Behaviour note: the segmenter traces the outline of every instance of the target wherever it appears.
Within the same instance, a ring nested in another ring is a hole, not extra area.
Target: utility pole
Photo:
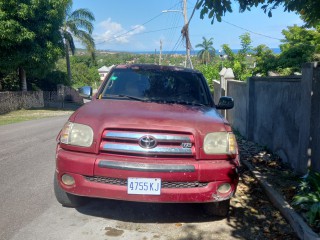
[[[187,67],[193,69],[193,65],[192,64],[190,51],[191,47],[190,39],[189,34],[189,23],[194,14],[195,10],[195,7],[190,18],[190,20],[188,20],[187,9],[187,0],[183,0],[183,11],[179,10],[165,10],[161,11],[164,13],[171,12],[180,12],[183,14],[184,18],[184,26],[181,31],[182,36],[186,39],[186,56],[185,67]]]
[[[184,20],[184,26],[182,30],[182,33],[186,40],[186,60],[185,67],[192,68],[193,70],[193,67],[190,55],[190,51],[191,45],[189,35],[188,17],[187,14],[187,0],[184,0],[183,10]]]
[[[163,64],[162,63],[162,40],[160,40],[160,52],[159,61],[159,65]]]

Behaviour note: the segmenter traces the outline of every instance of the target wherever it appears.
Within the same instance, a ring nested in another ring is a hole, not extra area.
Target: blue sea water
[[[176,54],[185,55],[186,52],[184,51],[162,51],[162,54]],[[141,54],[159,54],[159,53],[158,49],[157,51],[140,51],[134,52],[132,53]],[[280,54],[281,52],[280,48],[269,48],[276,54]],[[198,51],[196,50],[191,50],[191,55],[197,55]],[[232,49],[233,52],[236,53],[241,49]],[[216,55],[219,55],[219,51],[216,51]]]

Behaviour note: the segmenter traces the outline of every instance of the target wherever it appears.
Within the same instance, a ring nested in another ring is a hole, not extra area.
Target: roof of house
[[[106,66],[104,66],[98,69],[98,72],[109,72],[114,65],[108,67]]]

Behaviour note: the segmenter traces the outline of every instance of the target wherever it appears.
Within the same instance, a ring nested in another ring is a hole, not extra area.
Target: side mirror
[[[83,98],[90,99],[92,95],[92,87],[88,86],[83,86],[85,87],[82,87],[78,89],[79,95],[83,97]]]
[[[219,99],[219,102],[217,106],[215,107],[218,109],[224,110],[231,109],[234,107],[234,102],[233,98],[225,96]]]

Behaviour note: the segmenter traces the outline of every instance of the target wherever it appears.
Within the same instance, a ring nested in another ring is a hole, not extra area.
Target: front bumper
[[[231,198],[235,192],[238,182],[237,164],[238,158],[233,161],[225,160],[203,160],[197,161],[193,159],[170,160],[148,159],[127,158],[111,156],[102,156],[91,154],[81,153],[64,150],[60,148],[57,152],[56,159],[56,172],[58,181],[61,188],[69,193],[81,196],[111,199],[144,202],[183,203],[199,203],[221,201]],[[173,183],[202,183],[198,185],[186,187],[181,186],[175,187],[164,185],[161,189],[161,195],[151,195],[127,194],[127,185],[122,183],[130,177],[139,178],[161,178],[162,182]],[[75,184],[68,186],[62,183],[61,178],[64,174],[68,174],[74,178]],[[229,183],[231,187],[230,191],[222,194],[218,192],[219,185]],[[96,177],[100,178],[115,179],[114,181],[93,181]]]

